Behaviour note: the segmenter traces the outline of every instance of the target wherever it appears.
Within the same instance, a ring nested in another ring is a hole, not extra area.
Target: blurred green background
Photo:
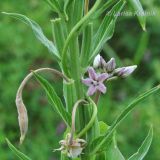
[[[19,136],[19,130],[17,118],[17,112],[15,104],[15,97],[18,86],[26,74],[32,69],[36,69],[42,67],[58,67],[53,58],[48,52],[47,49],[36,40],[31,31],[27,26],[20,22],[0,14],[0,160],[15,160],[16,158],[9,149],[5,141],[5,136],[21,150],[33,159],[46,160],[55,160],[59,153],[53,153],[52,149],[59,147],[58,142],[61,138],[65,127],[63,123],[48,104],[44,92],[34,80],[27,85],[23,96],[25,103],[28,108],[29,120],[29,131],[26,140],[22,146],[18,146]],[[138,68],[132,77],[125,80],[119,80],[108,84],[108,95],[101,97],[101,103],[99,107],[99,119],[111,124],[114,119],[136,95],[154,86],[160,82],[160,2],[157,0],[149,0],[151,1],[142,0],[143,4],[146,11],[154,11],[156,15],[147,17],[147,32],[142,31],[135,17],[124,16],[120,17],[117,23],[114,36],[104,47],[102,54],[105,58],[115,57],[119,66],[124,65],[137,64]],[[117,131],[118,144],[125,157],[127,157],[135,152],[142,142],[148,131],[148,127],[153,123],[154,129],[154,139],[150,150],[145,160],[159,160],[160,148],[160,104],[159,95],[151,97],[139,105],[121,125]],[[47,36],[52,39],[50,19],[54,18],[54,15],[50,8],[46,5],[44,1],[36,0],[0,0],[0,11],[13,12],[24,14],[31,18],[40,24]],[[60,95],[62,91],[60,83],[53,84]],[[58,78],[46,75],[52,81]],[[130,9],[127,6],[126,10]]]

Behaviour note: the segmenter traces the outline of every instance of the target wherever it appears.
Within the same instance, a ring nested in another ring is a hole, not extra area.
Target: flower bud
[[[105,67],[108,72],[112,72],[115,68],[116,67],[116,63],[114,58],[112,58],[106,63]]]
[[[115,70],[115,74],[120,77],[124,78],[128,76],[134,72],[134,71],[137,67],[137,65],[133,65],[133,66],[124,67],[120,68],[118,68]]]
[[[106,62],[101,55],[100,60],[100,65],[103,69],[106,65]]]
[[[100,67],[101,65],[101,57],[99,53],[95,58],[93,63],[93,67],[96,68]]]

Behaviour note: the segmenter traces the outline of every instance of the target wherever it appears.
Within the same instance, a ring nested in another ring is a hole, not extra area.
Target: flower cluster
[[[119,78],[117,77],[124,78],[128,76],[133,73],[133,72],[137,67],[136,65],[123,67],[119,68],[116,68],[116,63],[114,58],[112,58],[107,62],[104,60],[102,56],[98,55],[94,58],[93,67],[89,67],[88,70],[89,77],[85,79],[82,79],[82,81],[85,85],[89,87],[87,94],[89,97],[98,91],[102,93],[106,93],[107,90],[105,85],[104,84],[105,81],[110,79],[114,77],[115,78]],[[101,72],[96,73],[95,69],[99,70]]]
[[[64,155],[65,153],[68,157],[72,158],[76,158],[83,153],[82,152],[82,151],[86,144],[86,141],[82,139],[73,139],[72,141],[71,135],[69,132],[66,136],[66,139],[64,140],[62,140],[59,142],[61,146],[59,149],[55,149],[54,151],[61,151]]]

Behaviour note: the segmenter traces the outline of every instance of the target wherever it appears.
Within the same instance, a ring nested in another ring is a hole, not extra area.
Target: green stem
[[[101,93],[100,91],[97,91],[95,97],[94,101],[97,106]]]
[[[85,14],[89,13],[88,12],[89,2],[89,0],[85,0]]]
[[[79,138],[83,136],[93,125],[97,116],[97,107],[93,100],[89,98],[90,103],[94,104],[92,105],[93,107],[93,111],[92,116],[90,120],[86,126],[80,131],[76,137],[77,138]],[[75,104],[73,108],[72,115],[72,121],[71,134],[70,143],[72,143],[73,138],[75,131],[75,126],[76,116],[76,112],[78,107],[82,105],[80,104],[87,103],[87,101],[83,99],[79,99],[81,100],[78,100]]]
[[[79,105],[80,107],[80,104],[86,103],[88,102],[83,99],[81,99],[77,101],[74,106],[72,112],[72,123],[71,127],[72,125],[71,130],[71,134],[70,143],[72,143],[73,138],[75,131],[75,126],[76,116],[76,112]]]
[[[67,70],[67,63],[66,65],[67,55],[67,49],[69,45],[70,40],[71,40],[76,33],[77,31],[83,23],[85,23],[95,11],[98,7],[102,0],[97,0],[95,4],[91,10],[75,25],[69,34],[65,43],[64,46],[62,54],[62,67],[65,73],[67,73],[66,68]]]

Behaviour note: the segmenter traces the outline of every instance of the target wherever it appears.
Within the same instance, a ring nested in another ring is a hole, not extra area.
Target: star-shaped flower
[[[88,68],[89,78],[83,79],[82,80],[83,83],[89,87],[88,92],[87,91],[88,96],[94,95],[93,94],[97,91],[99,91],[103,93],[106,93],[106,89],[107,90],[104,84],[102,83],[110,76],[106,73],[101,73],[103,74],[99,73],[96,73],[94,69],[92,68],[94,67],[90,67]]]

